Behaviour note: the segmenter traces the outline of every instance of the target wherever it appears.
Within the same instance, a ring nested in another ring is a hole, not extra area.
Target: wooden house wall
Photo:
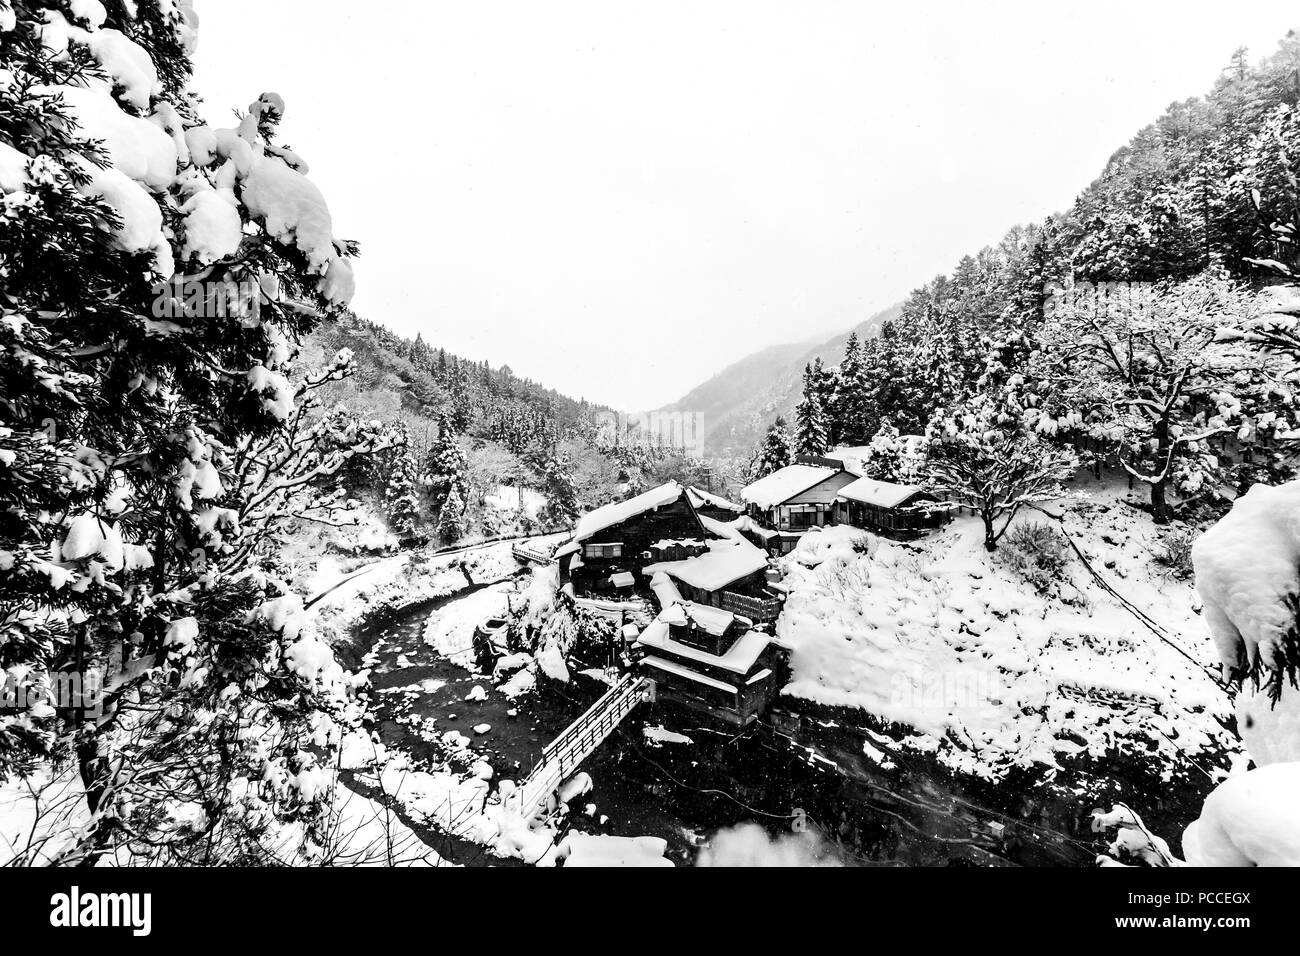
[[[675,701],[694,710],[725,722],[742,726],[754,720],[771,702],[779,691],[784,677],[783,656],[777,647],[769,646],[745,674],[738,674],[659,650],[655,654],[673,662],[736,687],[737,693],[733,694],[704,686],[688,679],[651,668],[645,672],[657,682],[656,698]],[[771,676],[754,684],[747,684],[748,679],[766,669],[773,671]]]

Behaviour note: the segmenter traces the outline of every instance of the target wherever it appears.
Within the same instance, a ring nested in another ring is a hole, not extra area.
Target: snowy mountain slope
[[[772,420],[780,414],[790,418],[800,396],[802,372],[805,366],[819,357],[830,366],[842,361],[849,330],[819,344],[804,342],[772,346],[754,353],[727,367],[663,410],[697,413],[703,416],[705,450],[714,454],[749,454]],[[895,319],[902,310],[899,304],[874,315],[854,328],[860,338],[874,337],[883,322]]]
[[[859,708],[885,722],[906,749],[929,753],[954,770],[997,781],[1016,768],[1060,768],[1076,757],[1114,760],[1117,754],[1141,755],[1163,779],[1208,766],[1237,746],[1219,722],[1229,717],[1231,701],[1197,662],[1214,665],[1214,651],[1191,583],[1169,577],[1150,557],[1159,535],[1147,516],[1130,506],[1127,488],[1092,484],[1089,498],[1050,506],[1102,579],[1147,615],[1192,659],[1158,637],[1100,585],[1077,557],[1071,556],[1056,596],[1038,594],[1000,553],[986,554],[978,520],[961,517],[941,532],[913,544],[873,538],[864,554],[861,533],[840,527],[811,533],[786,562],[791,593],[777,633],[792,645],[792,676],[786,694],[826,704]],[[1048,521],[1032,511],[1017,521]]]

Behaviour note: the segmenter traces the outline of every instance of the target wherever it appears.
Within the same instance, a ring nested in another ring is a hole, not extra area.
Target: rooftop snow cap
[[[640,514],[673,504],[683,495],[684,487],[673,481],[624,501],[609,504],[583,515],[579,520],[572,540],[576,542],[584,541],[603,530],[623,522]]]
[[[747,486],[741,493],[742,499],[764,509],[775,507],[835,475],[838,471],[828,467],[797,464],[785,467]]]
[[[713,507],[723,510],[734,512],[738,514],[744,511],[744,506],[730,501],[727,499],[695,487],[689,487],[687,491],[693,506],[697,508],[708,507]]]
[[[915,496],[923,493],[923,489],[915,485],[897,484],[864,477],[860,478],[841,489],[838,494],[840,498],[882,508],[895,508]]]
[[[663,562],[647,566],[644,572],[652,575],[661,571],[675,579],[702,590],[712,592],[720,590],[730,584],[766,568],[768,563],[766,553],[741,538],[741,541],[721,542],[702,555],[677,561]]]

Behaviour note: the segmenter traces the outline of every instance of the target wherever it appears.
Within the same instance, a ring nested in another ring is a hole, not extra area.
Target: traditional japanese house
[[[593,510],[579,519],[572,539],[556,552],[562,581],[573,585],[575,593],[602,593],[629,588],[635,577],[647,563],[704,553],[713,535],[705,529],[683,486],[676,482],[670,482],[632,498]]]
[[[669,603],[656,619],[639,635],[634,648],[640,656],[637,667],[656,682],[655,700],[679,705],[733,725],[744,726],[754,721],[774,699],[784,679],[785,656],[783,648],[771,635],[750,629],[748,621],[728,611],[687,601]],[[655,593],[665,595],[664,576],[658,576],[660,584]]]
[[[934,497],[916,485],[898,484],[867,478],[859,478],[839,490],[835,503],[835,522],[903,537],[918,535],[941,526],[948,517],[945,511],[925,507],[925,503],[935,501]]]
[[[705,528],[719,535],[702,553],[679,560],[664,561],[644,566],[644,574],[653,576],[659,571],[671,578],[683,597],[698,604],[721,608],[747,618],[756,623],[775,620],[781,609],[781,596],[768,587],[767,573],[769,565],[766,552],[753,544],[731,526],[702,517]]]
[[[744,488],[740,496],[748,504],[750,516],[775,531],[777,535],[767,543],[771,553],[783,554],[793,550],[799,539],[808,529],[833,523],[835,500],[840,490],[856,480],[856,476],[844,470],[841,462],[826,459],[827,464],[797,463],[778,470]]]
[[[700,516],[722,521],[732,521],[745,513],[745,505],[732,502],[727,499],[695,487],[689,487],[687,491],[693,506]]]

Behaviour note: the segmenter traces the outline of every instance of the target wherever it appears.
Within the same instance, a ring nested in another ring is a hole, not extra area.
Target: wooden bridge
[[[578,768],[639,704],[654,700],[654,681],[636,674],[625,674],[585,712],[544,748],[542,759],[517,789],[518,811],[527,818],[535,813]]]
[[[522,563],[543,566],[550,564],[553,556],[539,549],[530,547],[528,541],[514,544],[512,550],[513,556]]]

